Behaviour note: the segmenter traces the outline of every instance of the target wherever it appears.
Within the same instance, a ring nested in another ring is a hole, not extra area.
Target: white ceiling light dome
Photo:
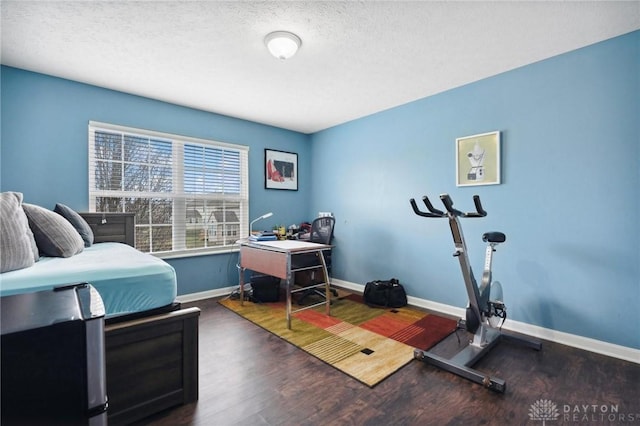
[[[266,35],[264,41],[270,53],[275,57],[282,60],[288,59],[295,55],[295,54],[300,47],[302,43],[301,39],[296,35],[287,31],[275,31]]]

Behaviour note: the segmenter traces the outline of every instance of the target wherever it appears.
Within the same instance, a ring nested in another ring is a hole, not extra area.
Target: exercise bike
[[[447,194],[441,194],[440,198],[447,212],[435,208],[426,195],[422,199],[428,211],[420,211],[415,200],[409,199],[413,210],[418,216],[430,218],[448,218],[455,247],[454,257],[458,257],[469,301],[466,311],[465,319],[459,321],[459,327],[473,334],[473,338],[467,346],[450,359],[444,358],[427,351],[414,349],[414,358],[436,366],[479,384],[491,390],[502,393],[506,390],[506,381],[487,375],[471,368],[475,363],[485,355],[502,339],[521,343],[536,350],[541,350],[541,342],[534,339],[517,336],[501,330],[502,325],[506,319],[507,311],[502,299],[502,287],[498,281],[492,281],[492,261],[496,246],[506,241],[506,235],[501,232],[486,232],[481,238],[487,243],[483,273],[480,286],[478,286],[471,267],[459,218],[479,218],[487,215],[477,194],[473,196],[476,211],[465,213],[454,208],[452,198]]]

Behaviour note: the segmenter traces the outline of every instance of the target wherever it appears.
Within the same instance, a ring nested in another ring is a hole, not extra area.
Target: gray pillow
[[[54,211],[62,216],[75,228],[82,238],[84,242],[84,247],[89,247],[93,244],[94,240],[94,236],[93,232],[91,228],[84,218],[80,216],[77,212],[67,206],[63,204],[57,203],[54,209]]]
[[[29,228],[27,218],[21,206],[23,197],[23,193],[11,192],[2,192],[0,196],[0,272],[4,273],[9,271],[26,268],[33,265],[38,256],[37,247],[34,252],[35,243],[33,240],[33,235]]]
[[[23,203],[23,208],[29,221],[29,225],[34,235],[40,253],[47,256],[56,257],[70,257],[82,251],[84,247],[84,242],[80,235],[72,225],[62,216],[42,207],[30,204]]]

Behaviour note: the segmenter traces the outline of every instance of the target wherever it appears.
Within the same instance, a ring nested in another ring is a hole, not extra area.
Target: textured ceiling
[[[3,64],[306,133],[310,133],[447,90],[640,28],[640,1],[467,2],[447,1],[333,2],[149,1],[1,1],[1,60]],[[262,42],[265,35],[275,30],[290,30],[302,38],[302,48],[294,58],[283,62],[270,56]]]

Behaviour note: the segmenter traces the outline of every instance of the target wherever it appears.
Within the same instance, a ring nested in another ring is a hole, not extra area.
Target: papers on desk
[[[256,234],[249,236],[248,240],[251,241],[273,241],[277,240],[277,238],[275,234],[271,232],[261,232],[263,233]]]
[[[296,240],[278,240],[276,241],[267,241],[257,242],[251,247],[258,247],[283,252],[313,251],[330,249],[332,246],[318,243]]]

